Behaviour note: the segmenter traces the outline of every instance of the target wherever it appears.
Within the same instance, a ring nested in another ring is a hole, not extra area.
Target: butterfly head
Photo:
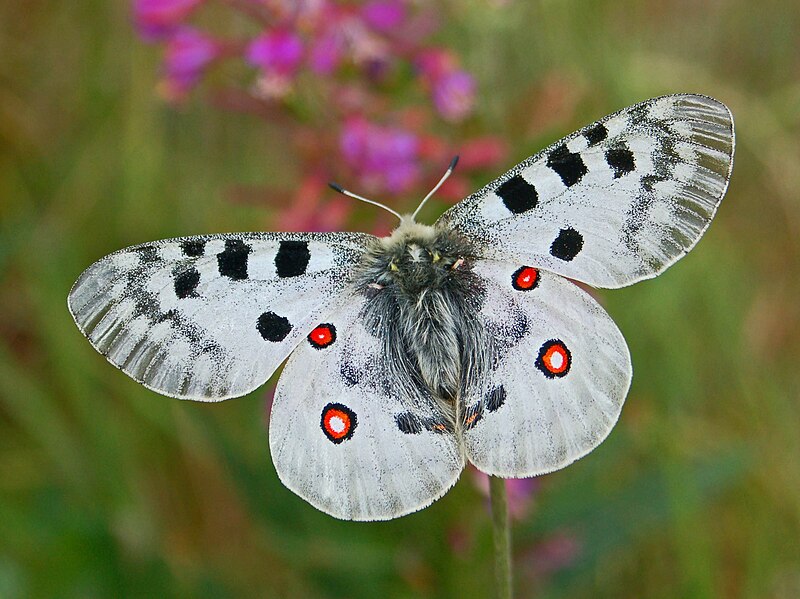
[[[389,236],[378,240],[366,257],[363,279],[368,287],[375,289],[390,287],[416,295],[424,290],[433,290],[447,286],[456,281],[475,256],[475,250],[471,243],[451,231],[439,227],[426,225],[413,221],[412,216],[404,216],[399,227]]]

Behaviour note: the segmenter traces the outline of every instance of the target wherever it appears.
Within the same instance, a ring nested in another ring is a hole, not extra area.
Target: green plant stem
[[[505,480],[491,475],[489,479],[495,555],[495,566],[497,582],[497,599],[512,599],[512,582],[510,536],[510,531]]]

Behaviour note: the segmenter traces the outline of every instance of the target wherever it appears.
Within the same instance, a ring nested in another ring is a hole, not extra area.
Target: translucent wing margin
[[[74,284],[67,301],[75,322],[94,347],[117,367],[153,391],[178,398],[215,401],[243,395],[261,385],[334,304],[333,299],[342,291],[373,236],[353,233],[320,234],[244,233],[179,238],[138,245],[106,256],[88,268]]]
[[[503,477],[529,477],[559,469],[582,457],[602,442],[617,421],[631,381],[632,369],[627,345],[616,325],[595,300],[576,285],[557,275],[523,266],[491,261],[479,261],[474,270],[486,284],[486,300],[478,316],[491,336],[496,358],[484,386],[470,390],[465,397],[463,436],[468,459],[481,471]]]
[[[437,224],[457,230],[486,248],[485,257],[535,265],[597,287],[617,288],[657,275],[687,253],[705,232],[726,190],[732,166],[734,139],[732,116],[725,104],[701,95],[670,95],[642,102],[597,121],[534,155],[444,213]]]
[[[269,431],[271,455],[278,474],[284,485],[317,508],[337,518],[353,520],[387,520],[422,509],[443,495],[456,481],[463,467],[464,459],[451,425],[425,388],[392,379],[382,341],[366,329],[361,314],[364,299],[348,295],[345,304],[310,334],[290,356],[279,380],[271,413]]]

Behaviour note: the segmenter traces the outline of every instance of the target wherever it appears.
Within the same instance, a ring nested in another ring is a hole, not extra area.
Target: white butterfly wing
[[[317,508],[337,518],[355,520],[386,520],[419,510],[440,497],[456,482],[464,463],[458,443],[441,410],[423,386],[390,379],[382,340],[372,335],[364,326],[361,311],[364,300],[354,295],[314,331],[291,355],[279,380],[271,413],[269,431],[272,458],[282,483]]]
[[[594,299],[576,285],[563,278],[543,270],[501,262],[478,261],[474,270],[485,283],[487,296],[479,316],[494,342],[495,363],[484,387],[474,390],[465,397],[464,441],[468,458],[481,472],[504,477],[530,477],[562,468],[591,451],[606,437],[618,419],[632,376],[630,357],[624,338],[612,320]]]
[[[372,236],[352,233],[322,234],[293,234],[245,233],[182,238],[143,244],[108,255],[88,268],[79,278],[69,294],[68,306],[79,328],[98,351],[122,371],[151,389],[173,397],[211,401],[244,395],[264,383],[283,360],[333,306],[333,298],[345,288],[352,267],[358,263]]]
[[[712,98],[696,95],[673,95],[648,100],[608,116],[536,154],[447,211],[437,224],[458,230],[485,248],[484,257],[528,263],[598,287],[619,288],[659,274],[693,247],[707,228],[727,187],[732,165],[734,138],[732,118],[726,106]]]

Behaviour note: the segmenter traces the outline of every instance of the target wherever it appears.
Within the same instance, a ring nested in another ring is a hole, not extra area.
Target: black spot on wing
[[[548,154],[547,166],[557,173],[561,178],[565,186],[569,187],[579,182],[588,171],[580,155],[580,154],[570,152],[566,145],[562,144]]]
[[[206,242],[203,240],[187,240],[180,243],[183,254],[190,257],[200,257],[204,255]]]
[[[629,208],[626,212],[622,230],[621,241],[633,255],[640,256],[643,260],[647,260],[648,252],[642,250],[639,238],[640,233],[648,219],[648,214],[655,201],[652,187],[654,183],[650,175],[642,178],[642,189],[634,198]],[[654,264],[653,269],[657,268],[658,265]]]
[[[552,256],[565,261],[570,261],[576,257],[583,247],[583,238],[581,234],[570,227],[561,229],[558,235],[551,245],[550,252]]]
[[[235,280],[242,280],[247,279],[248,275],[247,269],[248,263],[248,255],[252,252],[251,247],[239,239],[230,239],[225,241],[225,250],[217,255],[219,274]]]
[[[161,308],[160,303],[155,295],[142,288],[131,285],[130,296],[134,301],[134,306],[133,317],[144,316],[152,322],[157,321],[161,314]]]
[[[508,319],[505,323],[509,342],[515,343],[523,339],[529,330],[529,320],[525,312],[517,307],[515,304],[510,307],[510,314]]]
[[[601,123],[597,123],[597,124],[584,132],[584,136],[588,142],[589,146],[593,146],[601,142],[607,138],[608,134],[607,128]]]
[[[177,298],[182,299],[191,296],[196,296],[195,292],[200,280],[200,273],[194,267],[174,273],[174,288]]]
[[[293,328],[288,319],[273,312],[264,312],[259,317],[256,324],[257,329],[264,339],[271,342],[279,342],[286,338]]]
[[[635,169],[635,159],[633,154],[630,149],[624,146],[611,148],[606,151],[605,156],[607,164],[614,170],[614,179],[619,178],[631,172]]]
[[[656,184],[665,180],[666,178],[658,175],[650,174],[642,177],[641,181],[641,185],[644,190],[650,193],[654,192]]]
[[[503,386],[502,385],[487,393],[485,400],[485,406],[488,411],[493,412],[497,410],[505,403],[507,394]]]
[[[343,361],[340,365],[340,377],[347,387],[352,387],[360,383],[364,374],[359,370],[349,361]]]
[[[514,302],[508,302],[502,309],[505,317],[489,321],[485,325],[487,335],[492,338],[496,351],[496,355],[491,366],[492,370],[498,368],[501,362],[501,357],[511,348],[515,346],[526,336],[530,329],[529,319],[523,310]]]
[[[141,265],[145,265],[159,262],[160,260],[156,247],[149,245],[145,245],[134,248],[134,250],[138,256]]]
[[[417,434],[421,432],[423,428],[420,419],[414,414],[410,412],[405,412],[395,415],[395,421],[397,426],[400,431],[406,434]]]
[[[162,313],[158,307],[153,305],[158,301],[154,296],[147,300],[148,292],[143,292],[141,300],[146,306],[146,315],[152,324],[156,324],[166,321],[170,323],[173,334],[182,337],[190,343],[190,355],[196,356],[202,353],[211,353],[217,362],[225,360],[226,352],[224,348],[208,337],[205,330],[190,319],[181,314],[180,310],[172,309]]]
[[[538,200],[538,194],[534,186],[528,182],[521,176],[515,175],[498,187],[495,193],[502,199],[503,203],[509,211],[515,214],[523,213],[536,207]]]
[[[162,314],[158,314],[155,322],[161,322],[168,321],[171,323],[173,330],[178,332],[191,343],[193,350],[203,345],[204,338],[202,333],[197,326],[188,321],[175,309],[171,309]]]
[[[308,247],[308,243],[304,241],[290,241],[286,240],[280,242],[280,246],[275,258],[276,272],[278,276],[283,278],[304,275],[310,260],[310,253]]]

